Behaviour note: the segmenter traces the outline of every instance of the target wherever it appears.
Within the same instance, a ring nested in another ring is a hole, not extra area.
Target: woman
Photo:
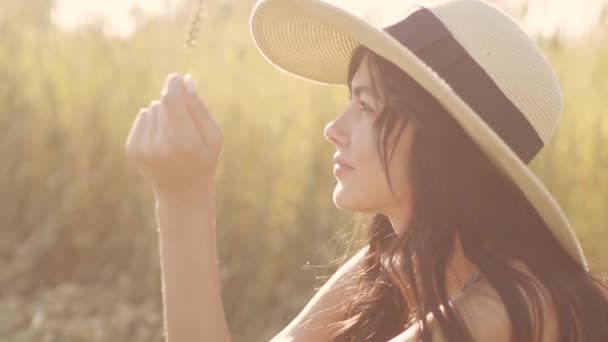
[[[588,273],[587,264],[576,237],[558,205],[526,165],[554,134],[562,104],[559,84],[546,60],[518,26],[500,10],[479,0],[446,0],[425,7],[415,6],[394,24],[379,30],[340,9],[317,0],[260,0],[251,18],[252,36],[263,55],[279,68],[314,81],[348,85],[352,98],[348,108],[325,128],[325,137],[337,148],[335,173],[338,183],[334,192],[335,205],[344,210],[371,214],[367,246],[339,269],[274,341],[608,341],[608,289]],[[127,142],[127,152],[154,187],[157,198],[167,335],[171,341],[226,341],[230,339],[223,315],[217,272],[214,233],[214,196],[213,175],[221,149],[222,133],[189,80],[173,74],[168,80],[161,99],[139,113]]]

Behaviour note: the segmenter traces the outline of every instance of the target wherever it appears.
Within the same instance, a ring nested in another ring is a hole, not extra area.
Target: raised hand
[[[157,199],[166,199],[182,203],[199,199],[205,192],[212,191],[215,174],[223,142],[223,132],[215,120],[210,114],[204,102],[198,95],[190,75],[182,76],[171,73],[167,78],[159,100],[152,101],[149,107],[140,110],[132,126],[126,142],[126,151],[129,159],[136,164],[140,172],[153,186]]]

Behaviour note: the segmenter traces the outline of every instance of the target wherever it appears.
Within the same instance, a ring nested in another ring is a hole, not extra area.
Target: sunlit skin
[[[410,220],[413,201],[407,166],[409,162],[410,146],[416,130],[412,120],[399,136],[397,128],[393,132],[388,144],[398,138],[393,156],[389,160],[389,171],[395,195],[390,191],[389,184],[382,167],[382,163],[375,144],[375,136],[373,124],[383,109],[384,95],[377,89],[378,97],[374,96],[373,92],[364,89],[372,89],[371,74],[365,57],[354,75],[351,86],[352,91],[351,102],[343,113],[325,126],[324,135],[336,148],[336,155],[355,168],[336,175],[337,184],[334,190],[333,199],[336,206],[342,210],[361,213],[377,213],[387,217],[397,233],[401,232]],[[456,294],[476,268],[463,255],[458,239],[455,248],[455,254],[449,266],[447,281],[448,293]],[[381,81],[375,80],[376,85]]]
[[[401,227],[408,219],[411,200],[410,187],[408,181],[408,171],[405,167],[409,156],[409,148],[413,132],[413,124],[408,125],[399,138],[393,157],[389,164],[389,170],[395,195],[391,193],[388,181],[382,168],[381,159],[375,144],[375,134],[373,130],[373,123],[383,109],[384,95],[380,93],[378,99],[371,91],[372,85],[366,59],[366,56],[353,78],[351,86],[352,91],[351,102],[344,112],[326,126],[325,131],[325,137],[336,146],[336,155],[355,168],[336,177],[338,182],[333,195],[334,202],[338,208],[348,211],[366,213],[377,213],[382,214],[390,218],[394,228]],[[391,143],[396,137],[398,133],[396,129],[390,138]]]

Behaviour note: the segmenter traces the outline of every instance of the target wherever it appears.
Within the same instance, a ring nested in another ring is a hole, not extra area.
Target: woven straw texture
[[[311,15],[304,15],[297,0],[290,6],[277,6],[270,3],[260,3],[264,8],[256,12],[258,16],[252,26],[252,33],[257,39],[256,43],[270,61],[281,60],[280,68],[308,79],[324,83],[345,84],[348,64],[353,50],[359,43],[351,36],[329,24],[325,23]],[[283,40],[284,36],[289,36],[289,40]]]
[[[439,75],[388,34],[341,9],[319,0],[260,0],[256,6],[251,17],[251,32],[257,47],[270,62],[282,70],[315,82],[345,85],[351,53],[358,44],[362,44],[401,68],[437,99],[497,166],[519,187],[567,251],[588,270],[588,266],[577,238],[565,215],[553,197],[533,173],[480,117],[451,88]],[[559,83],[548,63],[534,44],[515,22],[498,9],[480,0],[446,0],[425,4],[439,19],[526,117],[545,143],[550,139],[557,125],[562,106],[562,101]]]
[[[544,144],[548,142],[556,129],[562,108],[562,97],[559,82],[546,59],[534,43],[514,21],[497,7],[477,0],[438,1],[428,7],[444,24],[454,37],[486,72],[503,92],[526,117],[540,136]]]

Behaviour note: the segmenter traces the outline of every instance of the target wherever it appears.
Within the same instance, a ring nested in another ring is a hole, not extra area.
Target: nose
[[[344,128],[339,126],[341,125],[339,119],[335,119],[327,124],[324,129],[324,135],[327,140],[333,144],[337,146],[344,146],[347,144],[348,136],[345,132]]]

